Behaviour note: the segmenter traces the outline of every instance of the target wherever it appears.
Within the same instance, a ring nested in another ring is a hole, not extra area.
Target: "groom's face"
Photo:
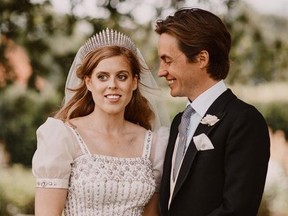
[[[201,73],[200,64],[196,57],[196,62],[189,62],[183,52],[179,48],[177,39],[171,35],[164,33],[160,35],[158,43],[158,54],[160,58],[160,68],[159,66],[158,76],[166,78],[167,81],[170,88],[170,94],[175,97],[187,97],[191,99],[194,99],[198,93],[197,90],[201,84]]]

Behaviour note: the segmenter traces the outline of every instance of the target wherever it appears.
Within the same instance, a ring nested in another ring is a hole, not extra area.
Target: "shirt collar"
[[[188,102],[196,112],[197,113],[203,118],[208,109],[211,105],[223,92],[227,90],[227,88],[224,82],[224,80],[221,80],[198,96],[198,97],[191,102],[192,103]]]

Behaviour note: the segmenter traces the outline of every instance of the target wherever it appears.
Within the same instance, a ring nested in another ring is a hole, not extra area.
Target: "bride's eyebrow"
[[[130,72],[126,70],[118,70],[120,71],[116,71],[116,74],[124,73],[129,74]],[[98,71],[97,70],[96,75],[99,74],[109,74],[112,72],[104,71]]]

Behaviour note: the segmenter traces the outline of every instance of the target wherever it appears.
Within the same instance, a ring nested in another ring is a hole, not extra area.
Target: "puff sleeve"
[[[151,159],[153,167],[153,173],[155,177],[156,181],[156,192],[159,192],[160,184],[162,176],[163,165],[166,149],[168,142],[169,132],[169,128],[167,127],[161,127],[156,131],[154,132],[153,136],[153,140],[151,150]]]
[[[39,127],[36,132],[37,140],[37,148],[34,154],[32,161],[32,170],[33,174],[36,178],[36,187],[57,188],[68,188],[69,177],[71,170],[71,165],[75,157],[76,153],[76,146],[75,139],[73,139],[73,135],[70,129],[60,120],[52,118],[48,118],[46,122]]]

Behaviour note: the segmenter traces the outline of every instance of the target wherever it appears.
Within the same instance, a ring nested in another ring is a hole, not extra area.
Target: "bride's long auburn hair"
[[[81,65],[77,69],[76,73],[81,82],[78,88],[68,90],[75,92],[75,93],[68,103],[63,105],[56,113],[53,117],[60,119],[65,122],[77,117],[85,116],[93,112],[95,105],[92,96],[91,92],[87,88],[85,82],[85,77],[91,77],[92,73],[94,69],[102,60],[116,56],[124,56],[131,67],[133,77],[137,77],[138,81],[138,85],[137,89],[133,91],[133,95],[131,100],[125,109],[124,116],[125,119],[133,123],[138,124],[143,127],[147,129],[152,129],[151,122],[154,118],[154,114],[146,98],[142,96],[139,90],[140,79],[141,75],[141,71],[145,69],[140,63],[137,57],[128,49],[123,47],[117,46],[108,46],[104,47],[98,48],[91,52],[86,55]]]

